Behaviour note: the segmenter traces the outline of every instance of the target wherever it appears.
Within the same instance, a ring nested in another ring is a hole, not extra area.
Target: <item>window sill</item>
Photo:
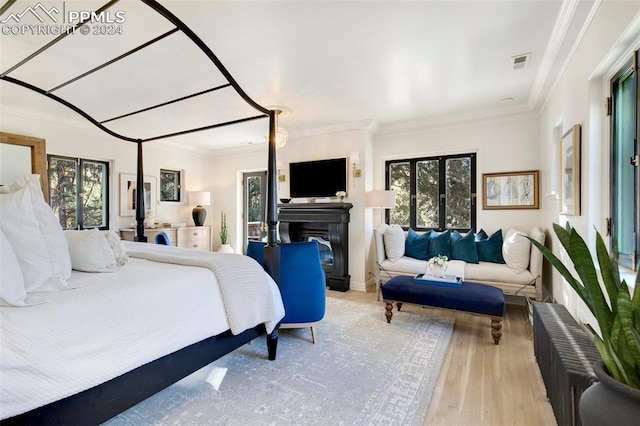
[[[619,266],[619,270],[620,278],[621,280],[625,280],[630,290],[633,290],[635,286],[636,274],[636,273],[629,269],[621,266]]]

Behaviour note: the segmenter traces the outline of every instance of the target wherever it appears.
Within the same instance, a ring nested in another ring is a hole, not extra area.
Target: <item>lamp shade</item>
[[[366,206],[374,208],[394,208],[396,204],[395,195],[394,191],[388,190],[374,190],[366,193]]]
[[[210,204],[211,193],[206,191],[194,191],[189,193],[189,198],[190,204],[194,205],[205,206],[209,206]]]

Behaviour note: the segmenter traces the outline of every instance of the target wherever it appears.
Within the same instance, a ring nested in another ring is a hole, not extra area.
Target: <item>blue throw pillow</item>
[[[476,244],[478,259],[480,261],[505,264],[502,254],[502,244],[503,246],[502,230],[500,229],[486,239],[482,240],[478,240],[476,236]]]
[[[482,241],[488,239],[488,237],[486,233],[482,228],[476,235],[475,237],[475,241]]]
[[[450,246],[451,234],[450,230],[446,230],[446,231],[439,233],[432,231],[430,235],[428,249],[428,254],[427,259],[431,258],[438,255],[443,255],[451,258]]]
[[[408,233],[405,240],[405,254],[406,256],[422,260],[427,260],[429,239],[431,231],[420,234],[413,230],[414,229],[409,228]]]
[[[466,234],[462,235],[457,231],[453,231],[451,235],[451,259],[464,261],[468,263],[472,263],[476,264],[479,262],[475,239],[473,231],[469,230]]]

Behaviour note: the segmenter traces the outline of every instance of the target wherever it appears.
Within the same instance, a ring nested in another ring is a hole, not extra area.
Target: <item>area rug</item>
[[[108,425],[330,425],[422,425],[424,421],[453,328],[454,319],[431,316],[428,311],[395,313],[391,324],[386,323],[383,305],[359,303],[328,297],[325,319],[317,326],[317,343],[312,345],[310,329],[281,329],[276,362],[266,360],[265,338],[259,338],[207,366],[110,420]]]

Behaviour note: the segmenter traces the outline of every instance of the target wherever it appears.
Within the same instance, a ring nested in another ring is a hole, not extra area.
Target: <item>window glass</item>
[[[107,162],[49,155],[48,160],[49,189],[51,206],[63,229],[74,229],[93,228],[108,229],[109,218],[108,214],[109,198],[108,181],[109,171]]]
[[[475,228],[475,187],[476,183],[475,154],[458,155],[404,160],[394,160],[386,162],[387,178],[387,188],[396,192],[396,207],[390,210],[387,217],[388,223],[397,224],[418,230],[435,229],[455,229],[466,230]]]
[[[638,112],[639,101],[636,88],[637,82],[637,74],[634,70],[631,60],[618,73],[611,82],[612,107],[611,122],[611,168],[612,172],[611,189],[611,232],[613,239],[616,243],[619,254],[619,263],[624,266],[636,270],[638,263],[637,253],[640,247],[640,238],[638,237],[639,205],[638,187],[640,168],[637,163],[638,147],[637,136],[638,132],[636,119]]]
[[[180,170],[174,170],[160,169],[160,201],[177,202],[181,202],[181,192],[182,186],[181,177],[182,175]]]

